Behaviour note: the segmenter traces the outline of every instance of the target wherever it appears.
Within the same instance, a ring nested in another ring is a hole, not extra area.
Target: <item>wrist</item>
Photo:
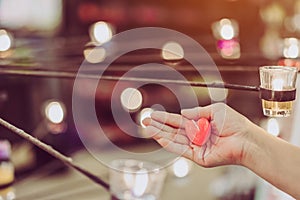
[[[260,145],[260,134],[263,135],[265,131],[262,128],[251,122],[247,124],[249,125],[248,126],[244,135],[243,145],[242,150],[240,164],[245,167],[250,168],[254,165],[252,164],[257,161],[255,161],[255,156],[260,150],[259,151]]]

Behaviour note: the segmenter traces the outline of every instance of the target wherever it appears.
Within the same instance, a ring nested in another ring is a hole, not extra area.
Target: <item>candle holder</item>
[[[297,76],[297,69],[293,67],[279,66],[263,66],[259,68],[261,86],[260,84],[260,97],[262,100],[262,104],[263,112],[265,116],[274,117],[285,117],[290,116],[292,112],[293,102],[296,97],[296,89],[295,85]]]
[[[109,175],[110,191],[113,196],[112,199],[133,200],[159,199],[160,195],[163,185],[166,174],[165,170],[162,169],[157,165],[153,163],[142,161],[130,159],[120,159],[112,161],[110,168]]]
[[[240,58],[241,52],[240,52],[239,33],[239,26],[237,21],[233,19],[230,19],[224,18],[220,20],[213,23],[211,27],[212,31],[213,34],[217,42],[216,45],[218,51],[222,58],[227,59],[236,59]]]

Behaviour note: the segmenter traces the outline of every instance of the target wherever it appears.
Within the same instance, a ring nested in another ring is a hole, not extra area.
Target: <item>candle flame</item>
[[[149,178],[146,170],[144,169],[140,169],[142,170],[139,170],[136,176],[135,183],[133,190],[133,192],[135,195],[136,196],[142,196],[145,192],[148,184]]]
[[[279,91],[283,90],[283,86],[284,82],[282,79],[274,79],[272,82],[272,86],[273,90],[278,91]]]
[[[272,118],[268,120],[267,127],[267,131],[271,134],[275,136],[278,136],[280,132],[280,130],[278,122],[275,118]]]
[[[126,185],[127,185],[127,187],[131,189],[133,194],[138,197],[142,196],[145,192],[147,188],[149,180],[149,177],[147,172],[145,169],[141,169],[135,173],[124,173],[123,177]]]
[[[234,36],[234,29],[232,25],[230,24],[224,24],[221,28],[220,33],[221,37],[226,40],[231,40]]]

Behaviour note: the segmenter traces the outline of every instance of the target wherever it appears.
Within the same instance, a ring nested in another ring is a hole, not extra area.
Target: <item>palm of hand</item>
[[[211,135],[208,141],[203,146],[198,146],[191,143],[186,135],[184,128],[184,124],[187,119],[181,115],[162,112],[159,112],[153,115],[151,124],[152,128],[147,128],[150,134],[157,133],[152,137],[165,148],[170,151],[186,157],[205,167],[211,167],[226,164],[239,164],[243,155],[243,142],[245,120],[246,118],[242,117],[232,109],[225,107],[225,109],[216,110],[213,114],[209,116],[212,129]],[[188,118],[196,120],[201,117],[197,114],[196,114]],[[199,112],[195,110],[194,112]]]

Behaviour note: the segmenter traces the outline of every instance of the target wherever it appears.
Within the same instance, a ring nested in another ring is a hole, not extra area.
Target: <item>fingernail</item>
[[[151,123],[151,118],[146,118],[142,120],[142,122],[145,126],[149,126]]]

